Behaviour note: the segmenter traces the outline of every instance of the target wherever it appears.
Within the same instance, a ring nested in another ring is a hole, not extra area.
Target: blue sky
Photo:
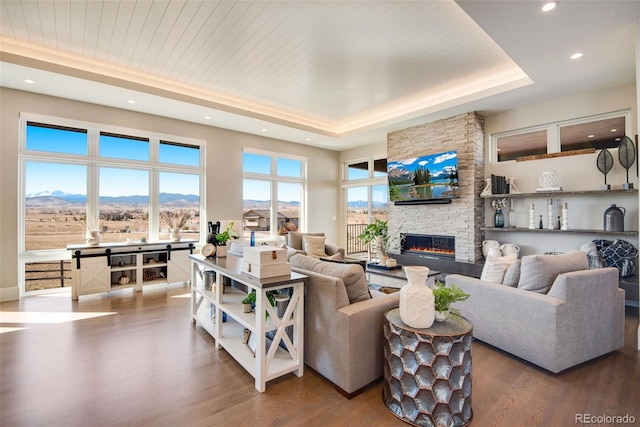
[[[87,175],[87,167],[82,165],[47,163],[28,161],[27,165],[26,194],[58,190],[66,193],[86,195]],[[61,129],[55,129],[28,125],[27,130],[27,149],[32,150],[86,156],[88,151],[87,133]],[[144,170],[100,167],[100,195],[105,196],[149,195],[149,172]],[[145,161],[149,161],[149,142],[105,135],[101,135],[99,147],[100,156],[105,157]],[[160,173],[160,192],[170,193],[197,194],[199,190],[199,179],[197,175],[190,174],[164,173]],[[199,149],[163,143],[159,145],[159,162],[183,165],[199,165]]]
[[[424,156],[417,158],[406,159],[401,161],[388,162],[388,169],[390,170],[401,166],[407,170],[413,172],[420,167],[425,167],[433,173],[449,167],[457,166],[457,152],[455,151],[448,152]]]

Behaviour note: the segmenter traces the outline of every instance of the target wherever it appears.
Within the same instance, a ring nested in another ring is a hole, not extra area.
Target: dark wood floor
[[[262,395],[254,389],[254,380],[223,350],[215,350],[212,339],[200,328],[192,326],[189,316],[188,287],[181,285],[148,287],[141,294],[128,290],[103,295],[85,296],[74,302],[67,296],[38,296],[0,304],[2,327],[20,327],[24,329],[0,334],[0,426],[355,426],[400,426],[407,425],[393,416],[381,401],[381,380],[351,401],[335,392],[331,384],[308,368],[302,378],[292,375],[270,382]],[[637,350],[638,309],[628,309],[626,321],[626,340],[624,349],[557,375],[553,375],[477,341],[473,348],[473,426],[575,426],[575,414],[610,415],[631,415],[640,424],[640,354]],[[43,317],[60,323],[41,323],[42,319],[13,319],[17,312],[31,316],[47,312]],[[101,316],[65,321],[64,317],[92,314]]]

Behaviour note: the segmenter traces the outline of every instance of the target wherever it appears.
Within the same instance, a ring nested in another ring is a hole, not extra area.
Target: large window
[[[530,159],[556,153],[564,153],[575,150],[612,148],[616,148],[629,129],[630,117],[630,112],[626,110],[554,123],[492,135],[491,162],[502,162],[523,159]]]
[[[388,216],[388,188],[386,158],[375,158],[344,164],[343,188],[345,192],[345,205],[347,224],[347,254],[365,253],[367,249],[357,237],[368,224],[378,219],[386,221]]]
[[[19,178],[22,202],[20,250],[22,277],[25,291],[70,285],[68,265],[59,262],[69,257],[67,245],[84,243],[86,219],[99,216],[102,224],[102,241],[106,243],[145,239],[152,241],[168,239],[168,231],[162,227],[159,218],[161,211],[185,211],[191,213],[191,219],[183,231],[183,237],[199,240],[201,231],[200,212],[204,202],[201,197],[203,185],[203,141],[181,140],[175,137],[164,139],[141,131],[121,129],[23,113],[21,117],[22,135],[20,154],[21,172]]]
[[[299,158],[278,154],[253,151],[244,151],[243,156],[243,234],[247,238],[253,231],[258,238],[271,238],[275,236],[302,229],[303,225],[306,175],[306,159]]]

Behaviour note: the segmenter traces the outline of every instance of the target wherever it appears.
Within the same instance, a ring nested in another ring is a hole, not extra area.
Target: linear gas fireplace
[[[455,237],[451,236],[445,236],[421,234],[401,233],[401,253],[406,254],[414,254],[424,256],[442,258],[455,258]]]

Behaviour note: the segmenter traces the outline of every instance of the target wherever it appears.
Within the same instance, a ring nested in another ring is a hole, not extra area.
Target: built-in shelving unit
[[[541,229],[537,228],[533,229],[518,227],[481,227],[481,230],[501,232],[523,232],[546,233],[554,233],[567,234],[571,233],[578,234],[599,234],[616,235],[637,236],[639,231],[624,231],[620,232],[606,231],[595,229],[572,229],[564,230],[543,228]]]
[[[495,199],[506,198],[522,198],[545,197],[554,197],[587,195],[601,195],[621,193],[637,193],[639,189],[612,189],[608,190],[593,190],[571,191],[552,191],[542,192],[524,193],[502,194],[497,194],[481,195],[481,198]]]

